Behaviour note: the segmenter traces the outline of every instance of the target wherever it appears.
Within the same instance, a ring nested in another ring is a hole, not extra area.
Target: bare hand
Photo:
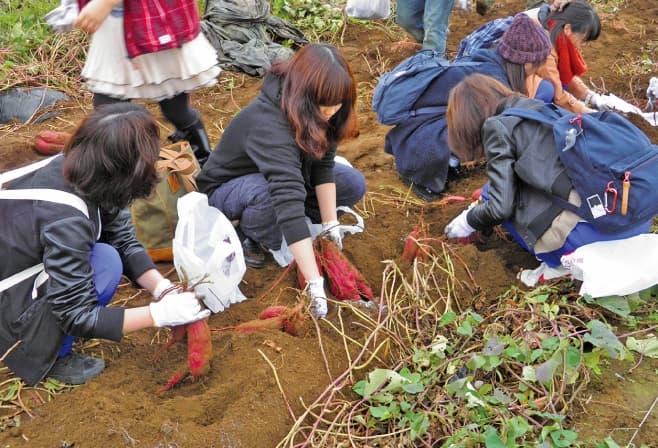
[[[572,0],[555,0],[551,3],[550,8],[551,12],[562,11],[567,4],[571,3]]]
[[[114,2],[105,0],[93,0],[82,9],[73,25],[74,28],[80,29],[90,34],[95,33],[114,7]]]

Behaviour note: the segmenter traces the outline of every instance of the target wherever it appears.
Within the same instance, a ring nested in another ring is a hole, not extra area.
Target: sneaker
[[[71,354],[57,360],[47,376],[66,384],[78,385],[84,383],[88,380],[98,376],[104,370],[105,364],[102,359],[96,358],[73,352],[69,353]]]
[[[256,269],[260,269],[264,267],[265,263],[265,253],[261,245],[257,243],[249,238],[244,238],[242,245],[246,265],[252,268]]]

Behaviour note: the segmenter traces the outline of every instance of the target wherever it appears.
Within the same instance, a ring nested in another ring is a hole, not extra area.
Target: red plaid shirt
[[[128,55],[132,58],[143,54],[152,53],[174,48],[179,48],[185,43],[194,39],[200,33],[200,19],[196,0],[124,0],[124,36]],[[91,0],[78,0],[79,8],[81,9]]]

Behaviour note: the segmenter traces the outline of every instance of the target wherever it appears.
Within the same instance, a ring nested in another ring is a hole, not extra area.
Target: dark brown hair
[[[511,62],[501,57],[503,62],[503,68],[506,73],[509,84],[512,90],[518,92],[522,93],[527,96],[529,96],[527,89],[526,82],[527,74],[525,68],[525,64],[520,64]],[[535,72],[541,68],[546,63],[545,59],[544,61],[529,63],[534,68]]]
[[[65,158],[63,169],[64,177],[75,186],[77,194],[108,211],[124,208],[136,199],[149,196],[160,179],[156,166],[159,157],[160,145],[159,129],[154,118],[143,106],[126,102],[106,105],[100,107],[85,118],[73,134],[64,150]]]
[[[550,39],[555,47],[558,36],[563,32],[565,25],[569,24],[573,32],[583,34],[586,42],[597,40],[601,31],[601,24],[600,19],[593,5],[586,1],[580,0],[575,0],[565,5],[562,11],[555,11],[547,15],[542,22],[544,28],[549,30],[551,22],[555,25],[550,30]]]
[[[330,44],[309,44],[301,48],[290,60],[273,63],[271,72],[283,77],[281,97],[281,107],[288,119],[297,143],[301,149],[317,158],[321,158],[331,146],[344,138],[358,136],[358,125],[356,113],[356,102],[357,96],[355,79],[348,63],[340,51]],[[343,105],[327,123],[320,113],[319,106],[331,106],[341,104]]]
[[[492,77],[476,73],[467,76],[450,91],[446,115],[448,134],[448,144],[455,155],[463,162],[477,160],[484,156],[482,144],[481,129],[486,119],[496,114],[501,103],[512,97],[517,97],[521,95],[513,91]]]

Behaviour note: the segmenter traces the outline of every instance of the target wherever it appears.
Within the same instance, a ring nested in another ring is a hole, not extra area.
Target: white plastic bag
[[[364,229],[364,222],[363,218],[350,208],[345,206],[341,206],[336,209],[352,216],[358,221],[353,225],[341,225],[338,227],[342,238],[348,233],[352,234],[361,233]],[[281,246],[279,250],[270,250],[276,262],[282,267],[288,266],[294,259],[294,258],[284,238]],[[308,217],[307,220],[307,224],[311,234],[311,238],[314,239],[322,232],[322,224],[313,224]]]
[[[190,192],[179,199],[177,205],[179,220],[177,224],[173,241],[173,251],[174,265],[180,279],[185,279],[190,284],[201,283],[195,287],[195,292],[204,297],[204,303],[214,313],[221,311],[233,304],[247,299],[239,289],[239,285],[246,271],[246,266],[241,244],[234,227],[222,212],[208,204],[207,196],[198,192]]]
[[[571,253],[561,257],[561,264],[568,269],[573,277],[583,281],[580,291],[580,295],[589,295],[594,298],[605,297],[615,295],[623,296],[637,292],[658,284],[658,234],[642,234],[627,239],[597,242],[582,246]]]
[[[347,0],[347,2],[345,10],[347,15],[352,18],[373,20],[371,19],[385,19],[389,17],[390,13],[390,0]]]

